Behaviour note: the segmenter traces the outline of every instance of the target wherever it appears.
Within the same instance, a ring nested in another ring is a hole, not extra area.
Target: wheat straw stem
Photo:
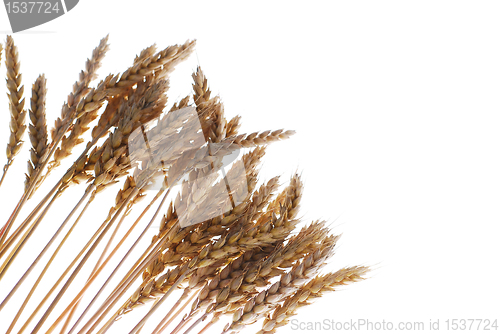
[[[120,308],[103,326],[97,333],[98,334],[102,334],[106,333],[113,324],[115,320],[119,317]],[[104,318],[106,316],[108,312],[104,312],[99,318],[96,322],[86,333],[88,334],[92,333],[97,326]],[[126,303],[121,307],[125,307],[125,306],[128,301]]]
[[[130,194],[123,204],[120,207],[116,213],[87,252],[83,258],[73,272],[69,278],[55,298],[34,329],[31,334],[38,333],[44,323],[47,319],[50,314],[53,310],[58,302],[62,297],[82,268],[83,266],[102,240],[113,224],[124,209],[126,205],[132,198],[136,196],[140,189],[135,188]]]
[[[203,334],[205,332],[214,324],[220,319],[217,318],[213,318],[210,322],[209,321],[202,330],[197,333],[199,334]]]
[[[207,318],[207,317],[212,311],[209,312],[204,314],[197,319],[187,330],[182,333],[184,334],[188,334],[190,332],[197,326]],[[173,332],[172,334],[174,334]]]
[[[30,236],[37,227],[39,221],[41,221],[52,205],[59,194],[58,190],[52,198],[44,210],[41,214],[26,233],[23,237],[24,239],[19,242],[11,252],[5,261],[0,269],[0,280],[5,274],[8,268],[13,261],[12,261],[16,256],[22,247],[25,243],[27,239],[26,238]],[[1,311],[1,306],[0,309]]]
[[[94,331],[100,323],[111,310],[111,309],[127,291],[135,281],[148,266],[156,260],[160,253],[156,250],[147,256],[135,269],[132,273],[127,275],[118,285],[113,291],[112,293],[95,313],[92,317],[79,332],[78,334],[82,334],[92,322],[94,322],[91,328],[84,333],[90,333]],[[106,324],[108,324],[104,327],[109,327],[120,314],[123,308],[129,303],[129,299],[125,303]],[[148,252],[146,251],[141,258]],[[165,241],[162,238],[161,241]],[[153,246],[150,246],[149,250]]]
[[[111,294],[80,331],[81,334],[91,323],[95,321],[94,325],[86,332],[88,333],[92,332],[104,318],[108,314],[111,309],[125,293],[135,280],[139,277],[141,273],[150,263],[156,259],[157,253],[150,254],[146,259],[142,260],[142,259],[153,246],[152,244],[148,249],[141,257],[127,274],[117,286]],[[101,314],[98,320],[94,320],[100,315]]]
[[[43,219],[50,209],[50,208],[57,198],[61,196],[66,187],[60,187],[55,193],[51,200],[42,213],[37,219],[30,227],[28,231],[26,232],[18,243],[15,248],[8,257],[8,258],[0,270],[0,281],[3,276],[19,253],[25,245],[26,243],[38,227]]]
[[[136,269],[128,278],[115,289],[112,295],[108,298],[103,306],[99,309],[91,320],[92,321],[94,320],[97,314],[102,313],[100,317],[86,333],[91,333],[105,317],[111,309],[118,301],[130,287],[135,280],[140,277],[141,273],[152,263],[155,261],[160,254],[159,250],[151,253]],[[128,299],[116,312],[108,321],[104,327],[98,332],[101,333],[108,330],[117,318],[122,314],[123,310],[130,302]],[[166,238],[168,238],[168,233],[164,238],[160,240],[160,243],[165,241]],[[106,307],[106,309],[103,313],[102,308]],[[83,328],[79,333],[79,334],[83,333]]]
[[[45,303],[62,281],[67,274],[68,274],[71,269],[85,252],[92,243],[94,241],[105,226],[107,222],[104,222],[100,227],[94,234],[92,237],[74,259],[59,278],[56,283],[54,283],[52,287],[39,304],[32,314],[25,323],[21,329],[18,334],[21,334],[39,311]],[[74,224],[77,224],[82,217],[84,212],[82,211],[77,219]],[[65,237],[66,240],[69,236],[69,232],[68,232]]]
[[[38,276],[36,281],[33,285],[19,310],[18,311],[8,330],[6,334],[9,334],[12,330],[25,308],[46,272],[59,252],[78,223],[83,216],[91,202],[89,199],[77,218],[67,233],[54,252],[42,271]],[[30,317],[25,323],[21,329],[18,334],[22,333],[27,325],[31,322],[31,320],[35,315],[44,303],[46,299],[51,293],[50,291],[46,296],[46,298],[40,302],[38,308],[34,311]],[[60,281],[59,281],[54,285],[53,290],[57,286]]]
[[[58,184],[57,186],[52,188],[46,196],[40,202],[33,210],[30,214],[16,230],[12,234],[0,248],[0,259],[4,254],[11,246],[17,238],[29,224],[29,222],[33,220],[39,212],[51,197],[58,190],[59,186]]]
[[[137,202],[138,199],[142,198],[143,195],[140,193],[136,196],[136,200],[129,202],[126,212],[122,216],[120,220],[107,243],[90,275],[85,286],[89,286],[93,280],[98,274],[95,274],[101,269],[105,267],[108,261],[114,254],[114,252],[107,258],[106,262],[101,266],[102,263],[107,252],[113,241],[115,236],[126,217],[129,215],[133,205]],[[60,333],[63,334],[70,322],[73,315],[76,310],[81,299],[81,298],[71,307],[70,305],[71,310],[66,321],[63,326],[63,328]],[[131,231],[135,226],[137,224],[134,224],[126,235],[128,236]],[[84,291],[81,291],[83,297]],[[118,249],[116,246],[114,251]],[[126,183],[127,186],[130,182]],[[126,239],[122,239],[123,242]],[[121,241],[119,244],[121,245]]]
[[[28,319],[28,323],[32,320],[33,316],[39,311],[41,307],[56,288],[75,264],[82,255],[95,239],[99,233],[106,226],[107,219],[94,234],[90,241],[87,242],[87,243],[57,281],[46,295],[34,312],[34,314]],[[53,255],[51,259],[44,270],[45,271],[59,251],[71,233],[73,229],[79,221],[83,215],[87,207],[94,198],[96,192],[93,192],[91,199],[87,203],[86,207],[82,211],[70,230],[67,233]],[[39,277],[36,284],[37,286],[44,273]],[[25,324],[22,329],[23,331],[27,325]],[[36,287],[36,286],[32,288],[33,291]]]
[[[174,319],[176,319],[179,315],[192,301],[196,296],[198,292],[199,291],[195,291],[186,301],[172,317],[168,318],[169,314],[166,315],[155,329],[152,334],[162,333],[171,323]],[[178,302],[182,301],[180,300],[180,298]],[[160,328],[158,327],[163,326]]]
[[[2,175],[0,179],[0,188],[1,186],[2,185],[5,178],[8,170],[10,166],[10,164],[8,163],[4,166],[3,170]]]
[[[38,263],[43,256],[47,251],[69,221],[73,215],[90,194],[93,190],[93,186],[90,186],[82,197],[69,214],[49,241],[37,257],[30,266],[25,273],[18,281],[14,287],[0,305],[0,311],[5,306],[25,280]],[[37,226],[35,225],[25,240],[27,240],[29,237],[35,230]],[[16,250],[16,254],[23,247],[21,246]],[[7,266],[2,273],[2,275],[4,274],[8,266]],[[47,211],[46,209],[42,215],[44,215]],[[40,216],[37,221],[37,222],[41,220]],[[12,257],[11,261],[14,259]]]
[[[172,330],[170,334],[175,334],[179,332],[183,328],[192,320],[192,317],[186,317],[182,318],[178,325]]]
[[[86,308],[72,328],[67,334],[71,334],[75,330],[78,325],[83,319],[83,318],[87,313],[108,284],[125,261],[135,248],[137,245],[147,232],[155,220],[158,215],[170,192],[170,187],[166,192],[161,201],[154,215],[151,219],[148,225],[146,226],[141,234],[134,243],[110,275],[89,304],[88,304]],[[138,189],[133,191],[139,191]]]
[[[190,271],[188,268],[175,282],[174,282],[172,286],[165,294],[162,298],[158,300],[157,304],[154,305],[151,309],[141,320],[129,333],[130,334],[136,334],[138,330],[142,327],[155,311],[161,306],[174,290],[174,288],[178,286],[184,279]]]
[[[85,285],[78,294],[63,312],[55,322],[54,322],[46,333],[47,334],[51,333],[53,331],[66,315],[69,310],[77,303],[83,295],[110,260],[115,254],[126,240],[149,209],[158,197],[156,195],[151,202],[144,210],[141,214],[132,225],[127,232],[113,250],[107,258],[95,273],[90,280],[87,281]],[[79,258],[83,253],[90,245],[104,227],[107,222],[107,220],[94,235],[92,239],[88,242],[86,247],[82,250],[77,258]],[[63,275],[65,276],[69,270],[69,267]],[[72,267],[76,261],[75,259],[70,267]],[[49,294],[51,294],[54,288],[53,288]],[[60,281],[56,284],[58,285]]]
[[[90,281],[101,265],[117,233],[128,214],[130,209],[134,203],[133,201],[129,203],[129,207],[126,213],[124,213],[115,228],[99,258],[87,281],[88,282]],[[81,300],[81,299],[72,307],[70,312],[62,328],[60,334],[64,334],[71,321],[72,317],[76,311]]]
[[[89,326],[92,321],[94,321],[93,325],[84,333],[92,333],[104,319],[114,306],[132,285],[136,279],[140,276],[140,272],[142,272],[149,264],[148,259],[143,261],[143,262],[140,266],[140,270],[136,272],[124,283],[115,289],[111,297],[108,297],[105,302],[101,307],[87,323],[86,326]],[[105,332],[112,326],[114,322],[120,315],[122,308],[126,306],[129,301],[127,300],[124,305],[118,309],[115,313],[98,332],[99,334]],[[100,314],[97,320],[94,319]],[[79,333],[83,332],[82,328]]]

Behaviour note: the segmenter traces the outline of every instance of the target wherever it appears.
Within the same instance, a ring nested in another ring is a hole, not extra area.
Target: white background
[[[125,70],[139,51],[155,42],[159,48],[197,38],[196,53],[172,75],[170,103],[190,93],[192,71],[201,64],[213,91],[223,99],[227,116],[242,115],[243,132],[284,128],[298,131],[292,139],[270,146],[261,174],[261,181],[279,174],[284,182],[298,169],[306,180],[302,211],[305,221],[322,218],[331,222],[336,233],[344,233],[330,269],[359,264],[375,266],[368,280],[339,290],[300,312],[299,321],[367,319],[373,321],[423,321],[427,329],[429,319],[440,319],[443,332],[446,319],[461,318],[495,319],[500,314],[498,257],[499,251],[500,151],[500,3],[493,1],[406,1],[228,2],[110,1],[83,0],[71,11],[54,21],[13,36],[19,49],[27,97],[37,75],[45,72],[48,82],[48,121],[50,128],[92,48],[109,32],[111,47],[99,72],[101,76]],[[72,188],[37,233],[38,246],[25,250],[0,285],[2,299],[81,195],[84,188]],[[28,151],[25,144],[0,191],[1,221],[6,221],[21,194]],[[104,218],[117,190],[109,190],[94,205],[79,235],[81,239]],[[6,87],[0,87],[0,139],[5,146],[8,136]],[[0,7],[0,30],[3,43],[10,28],[5,10]],[[8,328],[15,306],[0,313],[0,333]],[[39,198],[58,178],[66,165],[37,193]],[[123,319],[113,329],[112,333],[126,333],[119,327],[137,321]],[[136,319],[146,312],[145,308],[130,315]],[[286,326],[281,333],[298,332]],[[27,289],[16,298],[23,299]],[[2,63],[1,76],[6,74]]]

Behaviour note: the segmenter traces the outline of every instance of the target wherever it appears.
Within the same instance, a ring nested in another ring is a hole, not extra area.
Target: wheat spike
[[[261,292],[245,303],[244,307],[235,312],[233,316],[233,321],[225,327],[224,334],[232,330],[235,334],[246,326],[254,323],[259,319],[268,314],[279,305],[280,302],[297,291],[300,288],[306,284],[314,277],[325,261],[333,255],[333,247],[335,246],[328,242],[325,246],[315,251],[314,253],[309,255],[293,267],[291,271],[282,275],[280,280]]]
[[[102,60],[109,49],[108,36],[107,36],[101,40],[98,46],[93,50],[92,57],[86,61],[85,70],[80,71],[79,79],[74,83],[72,92],[69,95],[67,101],[63,106],[61,113],[61,117],[56,120],[54,128],[51,131],[51,137],[54,142],[58,136],[65,134],[62,132],[68,122],[70,124],[76,115],[74,114],[75,108],[86,96],[89,92],[89,85],[91,81],[95,79],[97,75],[96,72],[101,66]]]
[[[371,270],[367,267],[363,266],[355,266],[341,269],[334,273],[330,273],[325,275],[317,276],[306,285],[298,290],[295,294],[287,298],[282,304],[277,307],[273,314],[265,319],[261,329],[257,334],[271,334],[276,332],[278,328],[287,325],[290,318],[297,314],[298,309],[311,304],[318,298],[322,297],[324,293],[334,291],[337,287],[365,279],[365,275]]]
[[[296,133],[292,130],[283,131],[285,130],[276,130],[274,131],[255,132],[248,135],[244,134],[238,135],[235,139],[235,143],[240,145],[243,147],[251,147],[257,145],[264,145],[272,142],[287,139]]]
[[[5,55],[5,62],[7,70],[7,83],[9,103],[9,108],[11,116],[10,127],[10,136],[7,148],[7,157],[8,161],[6,167],[10,165],[21,148],[22,144],[22,140],[26,127],[25,123],[26,111],[23,109],[25,100],[23,99],[24,87],[21,82],[22,80],[22,75],[20,72],[20,66],[18,50],[11,36],[7,36]]]
[[[239,115],[234,117],[228,122],[227,121],[226,130],[226,136],[230,137],[232,136],[236,136],[241,125],[240,123],[241,119],[241,115],[240,117]]]
[[[120,88],[132,87],[146,76],[156,73],[161,76],[164,76],[170,74],[178,64],[186,59],[194,51],[195,41],[188,41],[183,44],[170,46],[163,50],[155,54],[151,57],[146,57],[143,59],[139,56],[136,63],[122,74],[119,79],[113,87]]]
[[[47,152],[48,144],[48,135],[46,121],[46,112],[45,108],[46,92],[46,79],[44,75],[40,75],[32,86],[31,108],[29,111],[29,115],[31,123],[29,126],[29,134],[32,147],[30,151],[30,161],[28,161],[28,173],[26,174],[25,189],[26,190],[36,169],[40,167],[40,163]]]

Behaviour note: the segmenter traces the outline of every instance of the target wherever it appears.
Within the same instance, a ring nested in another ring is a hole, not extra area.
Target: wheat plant
[[[97,73],[109,48],[107,35],[94,49],[49,131],[47,123],[51,115],[46,109],[47,79],[41,74],[32,85],[29,108],[25,109],[19,53],[12,37],[8,36],[4,48],[0,43],[0,58],[4,56],[7,75],[8,112],[11,118],[1,185],[22,146],[26,128],[29,136],[29,158],[22,196],[12,210],[9,218],[0,228],[0,288],[6,289],[3,279],[7,272],[19,278],[0,303],[1,322],[9,326],[6,333],[111,333],[118,323],[138,313],[141,320],[128,322],[130,334],[141,332],[146,324],[154,328],[151,333],[182,333],[215,331],[214,323],[227,321],[222,333],[236,333],[259,321],[260,333],[274,333],[304,306],[339,286],[364,279],[369,267],[357,266],[322,274],[333,254],[339,238],[324,221],[304,222],[299,213],[304,184],[297,173],[282,185],[279,176],[259,182],[259,171],[268,145],[289,139],[295,132],[282,129],[240,133],[241,117],[234,114],[228,121],[221,98],[212,94],[207,78],[199,66],[193,73],[192,93],[179,101],[169,101],[169,76],[176,66],[194,52],[195,40],[160,50],[154,45],[142,50],[121,74],[110,74],[96,84]],[[53,263],[77,236],[71,234],[82,224],[94,229],[92,235],[60,275],[50,275]],[[106,212],[90,212],[89,207],[105,192],[114,192],[115,204]],[[19,260],[18,254],[29,250],[34,235],[46,243],[32,263]],[[46,221],[47,214],[58,207],[61,198],[74,206],[62,222]],[[35,305],[31,298],[43,280],[49,281],[43,299]],[[4,314],[15,300],[23,301],[11,320]],[[35,234],[48,224],[57,227],[53,235]],[[70,187],[80,189],[81,197],[76,200],[66,195]],[[144,241],[155,222],[160,226],[149,243]],[[64,159],[75,158],[66,170],[60,170]],[[56,175],[57,182],[47,188],[41,186]],[[122,231],[134,211],[138,212],[126,231]],[[27,201],[36,201],[30,213],[25,210]],[[160,314],[160,323],[150,324],[155,313]],[[28,286],[25,281],[34,274],[37,280]],[[97,262],[90,259],[98,248],[100,253]],[[44,194],[33,195],[40,189],[50,189]],[[146,206],[138,205],[150,196]],[[26,311],[31,303],[35,310]],[[100,223],[92,224],[99,215]]]

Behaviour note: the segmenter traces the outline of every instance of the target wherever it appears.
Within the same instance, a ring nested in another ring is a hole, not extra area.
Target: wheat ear
[[[364,266],[355,266],[341,269],[336,272],[316,277],[307,284],[285,300],[282,305],[278,306],[271,316],[265,319],[261,329],[257,334],[270,334],[275,333],[278,328],[286,325],[291,317],[297,314],[298,309],[311,304],[318,298],[322,297],[324,293],[328,292],[335,291],[337,287],[363,280],[370,269]]]
[[[72,92],[68,96],[67,102],[63,106],[61,113],[61,116],[55,122],[54,128],[51,129],[51,135],[53,144],[56,144],[57,139],[65,133],[68,124],[71,123],[74,118],[74,113],[76,105],[89,93],[89,85],[91,81],[95,79],[97,70],[101,67],[101,63],[106,53],[109,49],[108,39],[109,35],[102,39],[97,47],[93,50],[92,57],[86,61],[85,70],[80,71],[79,79],[74,83]]]
[[[27,189],[31,179],[36,169],[40,167],[40,164],[47,152],[48,144],[48,135],[46,121],[46,112],[45,108],[46,92],[46,80],[44,75],[40,75],[32,86],[31,108],[29,111],[29,115],[31,123],[29,126],[29,134],[32,147],[30,151],[30,161],[28,161],[28,171],[26,175],[25,186],[25,190]]]
[[[11,117],[10,126],[10,136],[6,151],[7,157],[7,162],[4,168],[2,177],[0,180],[0,185],[1,185],[9,168],[18,152],[19,152],[22,146],[22,141],[26,128],[25,121],[26,115],[26,111],[23,109],[25,100],[23,99],[24,87],[21,83],[22,79],[22,75],[20,72],[20,64],[18,51],[11,36],[7,36],[5,55],[5,62],[7,70],[7,83],[9,103],[9,108]]]

